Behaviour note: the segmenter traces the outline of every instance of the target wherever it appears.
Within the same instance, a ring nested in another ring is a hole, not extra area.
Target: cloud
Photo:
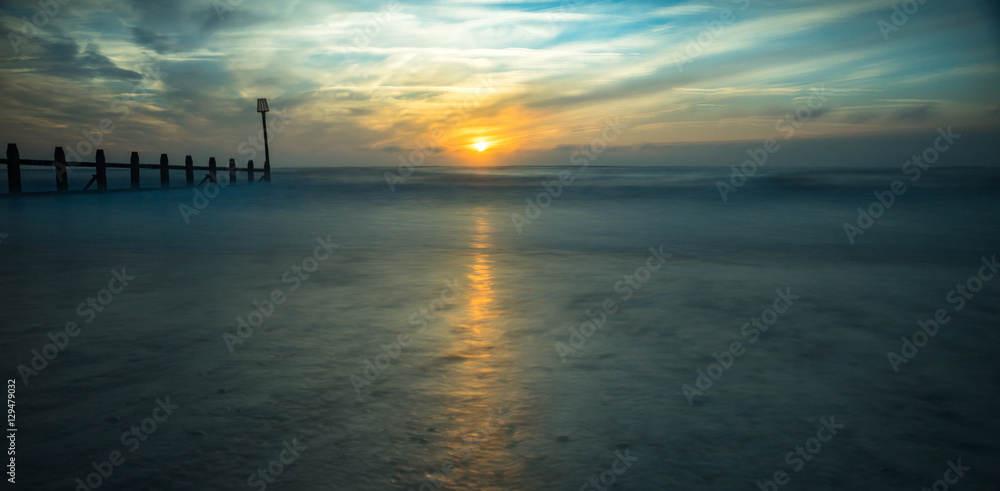
[[[929,104],[909,107],[897,110],[891,114],[891,119],[896,121],[907,122],[915,122],[924,121],[934,116],[937,112],[936,106]]]
[[[877,115],[873,112],[862,111],[848,114],[844,117],[845,121],[851,124],[865,124],[870,122],[876,119]]]
[[[823,84],[830,100],[816,111],[802,134],[832,136],[861,132],[891,132],[944,120],[967,124],[996,125],[1000,111],[998,47],[982,40],[995,38],[996,24],[982,2],[963,0],[914,17],[886,43],[875,23],[892,12],[890,0],[827,2],[800,0],[794,2],[752,1],[745,10],[731,0],[610,2],[472,1],[422,2],[242,2],[220,13],[206,1],[103,0],[96,4],[69,4],[17,53],[0,54],[0,82],[18,107],[7,132],[15,137],[61,135],[67,125],[86,124],[142,79],[143,67],[158,66],[167,77],[147,90],[134,117],[120,132],[141,141],[241,141],[255,126],[254,100],[259,96],[296,115],[296,123],[282,137],[295,144],[287,149],[301,162],[323,163],[330,147],[382,164],[386,148],[406,149],[438,127],[445,133],[434,146],[438,156],[453,156],[474,138],[488,138],[512,150],[574,148],[600,130],[603,118],[619,114],[637,123],[621,137],[630,145],[656,146],[686,142],[752,140],[773,134],[774,121],[803,103],[803,90]],[[33,2],[18,0],[15,8],[0,13],[0,26],[12,31],[38,7]],[[734,21],[712,31],[704,24],[718,19],[724,7],[733,10]],[[679,69],[676,54],[686,52],[694,41],[699,54]]]
[[[132,81],[141,79],[141,75],[134,71],[121,68],[106,56],[102,54],[99,46],[92,42],[82,48],[75,40],[67,36],[58,33],[52,36],[34,38],[24,50],[28,56],[23,56],[5,66],[9,68],[15,68],[22,71],[42,73],[48,76],[75,80],[104,79],[115,81]]]
[[[138,27],[133,27],[131,30],[134,41],[138,44],[152,49],[158,53],[163,54],[170,51],[169,40],[168,36],[159,35]]]
[[[671,17],[695,15],[718,10],[718,8],[711,5],[703,4],[683,4],[666,7],[658,8],[648,13],[649,17]]]

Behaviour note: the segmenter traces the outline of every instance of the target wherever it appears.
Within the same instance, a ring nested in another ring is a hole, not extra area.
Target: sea
[[[996,358],[1000,343],[1000,168],[934,167],[917,176],[892,168],[770,168],[742,178],[726,167],[508,167],[450,168],[424,166],[401,173],[395,168],[276,168],[271,183],[220,180],[184,188],[183,172],[172,174],[172,188],[160,190],[156,171],[142,172],[142,191],[56,193],[52,169],[24,170],[25,195],[0,195],[0,356],[8,387],[4,490],[673,490],[995,489],[1000,477],[1000,375]],[[71,169],[70,187],[82,190],[91,173]],[[128,172],[111,170],[111,188],[128,188]]]

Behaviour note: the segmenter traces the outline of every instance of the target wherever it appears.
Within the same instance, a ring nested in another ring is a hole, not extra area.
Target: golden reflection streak
[[[497,283],[494,267],[492,235],[493,231],[486,209],[479,207],[473,211],[474,226],[470,244],[472,255],[466,293],[468,300],[467,317],[457,326],[451,358],[455,359],[452,397],[456,402],[451,408],[455,421],[453,437],[456,473],[452,475],[448,486],[457,489],[493,489],[515,470],[510,467],[512,458],[508,449],[511,437],[506,424],[513,415],[510,405],[516,398],[512,381],[514,377],[512,358],[515,353],[507,344],[503,322],[504,314],[498,302]]]
[[[478,334],[482,334],[484,330],[484,323],[494,319],[498,316],[491,308],[495,300],[494,284],[492,270],[493,262],[489,254],[491,226],[483,215],[481,209],[477,209],[476,225],[475,234],[471,245],[474,251],[474,262],[471,266],[472,274],[467,275],[471,282],[472,295],[470,299],[470,314],[468,327]]]

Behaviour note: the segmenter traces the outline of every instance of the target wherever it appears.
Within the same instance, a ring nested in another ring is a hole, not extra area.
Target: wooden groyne
[[[96,150],[95,162],[66,162],[65,153],[62,147],[55,147],[53,160],[35,160],[21,159],[17,145],[12,143],[7,146],[6,159],[0,159],[0,164],[6,164],[9,194],[18,194],[22,192],[21,166],[55,167],[56,192],[69,192],[68,167],[95,168],[95,173],[83,190],[88,190],[95,184],[98,191],[107,191],[107,168],[130,169],[130,189],[140,189],[140,169],[160,169],[160,188],[170,188],[170,170],[184,170],[186,183],[189,187],[195,185],[195,171],[209,171],[202,181],[209,180],[214,182],[218,171],[216,158],[211,157],[207,166],[195,166],[191,155],[186,156],[184,165],[170,165],[167,153],[161,155],[158,163],[142,163],[138,152],[131,152],[130,163],[111,163],[106,161],[103,149]],[[245,172],[249,183],[255,182],[255,173],[262,173],[261,181],[270,182],[271,178],[269,161],[265,161],[263,169],[255,169],[253,160],[249,160],[246,167],[238,169],[235,159],[229,159],[228,172],[230,182],[237,182],[237,172]]]

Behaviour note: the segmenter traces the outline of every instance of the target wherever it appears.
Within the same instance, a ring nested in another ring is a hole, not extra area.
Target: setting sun
[[[482,152],[489,147],[489,143],[485,142],[480,142],[475,144],[475,149],[476,147],[477,151]]]

